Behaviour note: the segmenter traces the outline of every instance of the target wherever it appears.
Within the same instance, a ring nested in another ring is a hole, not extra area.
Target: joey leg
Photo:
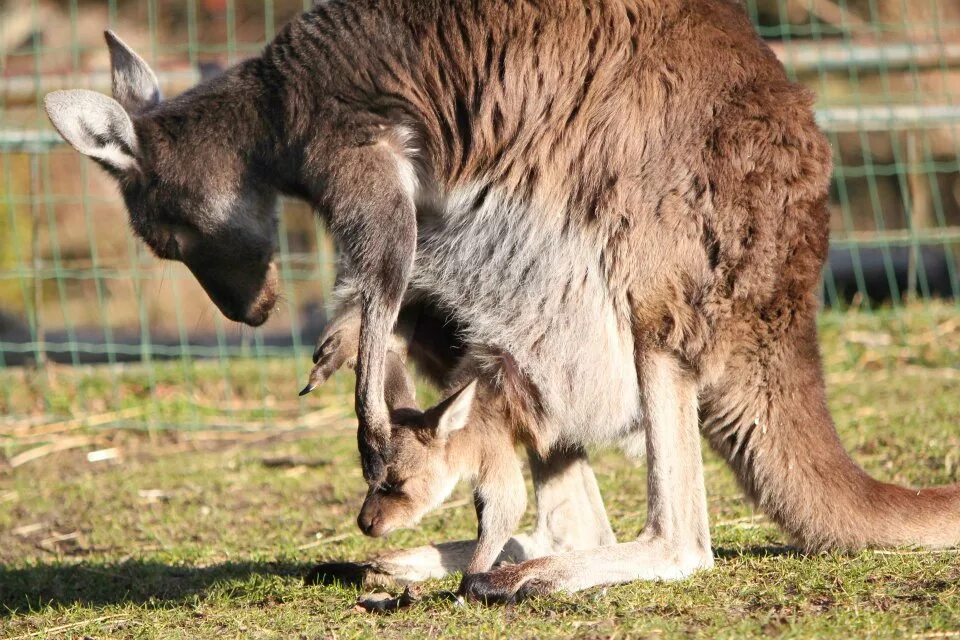
[[[641,579],[656,580],[680,579],[713,565],[708,522],[698,421],[696,381],[682,370],[677,361],[669,355],[653,353],[637,359],[642,388],[648,463],[648,520],[640,536],[635,541],[539,558],[470,577],[467,595],[489,602],[511,602],[529,595],[562,591],[573,592],[596,586],[620,583]]]
[[[369,587],[382,587],[403,586],[431,579],[442,578],[453,573],[465,571],[476,549],[477,540],[464,540],[426,545],[389,552],[365,562],[340,562],[322,563],[314,567],[304,581],[310,584],[330,584],[334,582]]]
[[[337,316],[325,329],[318,341],[313,354],[314,365],[309,376],[308,382],[300,393],[301,397],[311,392],[321,385],[336,372],[345,365],[351,368],[355,367],[358,346],[361,317],[359,309],[354,305],[338,312]]]
[[[328,178],[324,185],[318,185],[317,207],[327,212],[331,231],[348,260],[357,291],[358,306],[361,318],[357,352],[355,405],[359,423],[358,441],[364,478],[371,484],[382,482],[389,453],[390,421],[384,395],[386,356],[389,341],[409,280],[415,252],[417,229],[410,161],[388,138],[388,131],[381,143],[347,148],[330,158]]]
[[[479,523],[477,548],[461,583],[461,593],[469,588],[472,576],[490,569],[499,556],[532,558],[568,550],[591,548],[615,542],[592,471],[582,450],[568,450],[553,453],[544,458],[530,451],[530,461],[538,507],[537,527],[532,535],[510,538],[525,509],[526,490],[516,457],[510,456],[512,464],[502,462],[496,465],[496,478],[492,483],[482,478],[475,493]]]
[[[300,393],[301,396],[310,393],[323,384],[342,367],[355,368],[359,343],[361,316],[359,308],[355,305],[349,305],[339,310],[318,340],[313,355],[314,365],[310,373],[308,383]],[[396,332],[392,335],[387,349],[405,361],[413,328],[417,320],[418,309],[401,310]]]
[[[552,453],[544,459],[530,452],[530,463],[538,512],[536,528],[533,533],[516,535],[507,540],[496,559],[496,563],[517,563],[543,556],[613,544],[616,540],[607,520],[594,475],[583,450],[569,450]],[[314,569],[308,579],[310,583],[338,581],[381,587],[410,584],[458,573],[469,574],[471,561],[477,556],[477,539],[433,544],[390,552],[366,562],[321,564]]]
[[[511,447],[500,455],[501,460],[480,471],[480,477],[474,492],[474,499],[478,521],[478,539],[474,554],[467,567],[466,576],[489,570],[503,553],[506,545],[515,531],[526,509],[526,489],[520,463]]]

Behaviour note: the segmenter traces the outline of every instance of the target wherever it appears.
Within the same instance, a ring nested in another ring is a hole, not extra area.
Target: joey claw
[[[340,348],[341,339],[338,333],[336,333],[325,338],[315,349],[313,355],[313,360],[314,364],[318,364],[323,356],[327,356],[328,357]]]
[[[352,355],[347,349],[343,348],[343,343],[339,334],[335,334],[326,338],[315,350],[313,356],[314,365],[310,373],[308,381],[304,388],[298,393],[301,397],[310,393],[320,386],[345,364],[351,366],[350,360]]]
[[[323,382],[316,366],[311,371],[308,381],[303,389],[299,392],[299,396],[302,397],[312,392]]]
[[[325,361],[314,365],[309,375],[308,381],[303,389],[298,393],[301,397],[306,395],[313,391],[329,378],[336,369],[335,367],[331,367],[329,361]]]

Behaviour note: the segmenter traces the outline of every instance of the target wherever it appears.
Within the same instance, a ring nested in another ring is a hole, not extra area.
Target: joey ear
[[[468,422],[476,392],[477,381],[473,380],[467,385],[428,411],[436,421],[436,435],[440,438],[446,438],[451,434],[466,427]]]
[[[132,121],[118,102],[104,95],[88,90],[53,91],[45,97],[44,104],[48,117],[61,136],[78,151],[100,162],[109,169],[124,171],[136,166],[137,141]]]
[[[159,84],[156,76],[148,64],[113,32],[108,30],[104,34],[109,49],[111,61],[112,89],[113,96],[128,113],[135,113],[158,104],[161,99]]]

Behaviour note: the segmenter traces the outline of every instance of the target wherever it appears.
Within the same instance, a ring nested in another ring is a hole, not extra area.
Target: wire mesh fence
[[[42,114],[41,97],[54,89],[85,87],[109,93],[109,59],[101,35],[105,26],[116,30],[156,68],[165,95],[177,94],[222,66],[256,53],[284,21],[310,5],[310,0],[7,0],[0,8],[0,402],[0,415],[22,421],[25,416],[57,417],[86,416],[83,420],[157,427],[309,420],[326,401],[293,399],[306,374],[313,343],[325,321],[335,252],[315,217],[302,204],[283,203],[279,255],[284,292],[284,309],[261,330],[242,329],[223,319],[183,266],[156,261],[133,237],[111,178],[60,142]],[[747,11],[793,77],[818,93],[817,116],[835,149],[835,177],[831,194],[832,247],[823,285],[824,303],[832,308],[870,310],[938,299],[960,300],[960,5],[949,0],[746,0]]]

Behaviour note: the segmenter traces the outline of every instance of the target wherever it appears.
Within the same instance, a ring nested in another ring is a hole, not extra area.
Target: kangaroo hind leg
[[[637,362],[641,381],[648,463],[648,519],[640,536],[634,541],[540,558],[473,576],[465,586],[468,595],[485,601],[508,602],[532,594],[562,591],[573,592],[596,586],[628,582],[640,579],[680,579],[713,565],[708,523],[697,409],[697,387],[694,378],[683,371],[676,359],[665,353],[648,353]]]

